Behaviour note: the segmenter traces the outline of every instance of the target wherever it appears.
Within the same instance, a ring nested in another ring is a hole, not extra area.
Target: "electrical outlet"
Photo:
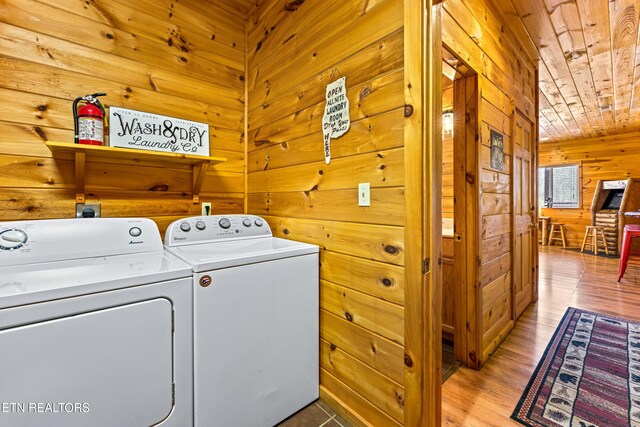
[[[359,183],[358,186],[358,205],[361,206],[370,206],[370,183]]]
[[[100,204],[89,204],[77,203],[76,206],[76,218],[97,218],[101,217],[101,213]]]
[[[201,214],[202,216],[206,216],[211,215],[211,210],[212,204],[209,202],[204,202],[202,203],[201,204]]]

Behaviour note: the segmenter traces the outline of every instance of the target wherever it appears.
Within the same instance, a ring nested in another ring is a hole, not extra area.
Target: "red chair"
[[[625,225],[623,232],[623,237],[622,241],[620,259],[619,263],[618,282],[621,280],[625,272],[627,266],[631,248],[631,244],[632,238],[636,237],[640,237],[640,225],[636,224]]]

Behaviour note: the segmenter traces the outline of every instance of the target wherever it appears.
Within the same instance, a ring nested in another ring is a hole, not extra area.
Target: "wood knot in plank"
[[[149,188],[149,191],[161,191],[165,192],[168,191],[169,187],[168,185],[164,184],[157,184]]]
[[[359,95],[359,100],[360,102],[364,100],[369,95],[373,92],[372,88],[368,86],[365,86],[362,90]]]
[[[381,282],[384,286],[388,287],[392,286],[393,282],[390,278],[386,277],[383,277],[381,281]]]
[[[156,91],[157,93],[158,89],[150,74],[148,76],[148,80],[151,88],[155,91]]]
[[[472,184],[476,183],[475,182],[475,178],[473,174],[467,173],[465,177],[467,183]]]
[[[36,126],[35,128],[34,126],[34,131],[42,140],[47,141],[48,141],[48,139],[45,133],[40,127]]]
[[[396,246],[392,245],[385,245],[384,247],[384,251],[389,254],[393,255],[397,255],[399,253],[399,249]]]
[[[413,115],[414,109],[412,105],[408,104],[404,106],[404,117],[409,117]]]
[[[285,5],[285,10],[290,12],[297,11],[300,6],[306,1],[304,0],[289,0]]]
[[[404,363],[406,367],[411,368],[413,367],[413,361],[411,357],[407,354],[405,352],[404,357]]]
[[[353,317],[351,313],[347,312],[345,312],[345,318],[350,322],[352,322],[353,321]]]

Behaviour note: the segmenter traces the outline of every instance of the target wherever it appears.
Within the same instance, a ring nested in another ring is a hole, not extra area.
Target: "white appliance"
[[[248,215],[194,217],[180,220],[170,225],[165,236],[165,248],[192,266],[194,273],[194,410],[195,425],[201,427],[271,427],[319,397],[319,263],[317,246],[272,237],[268,224],[260,217]]]
[[[0,426],[188,426],[193,424],[192,332],[192,304],[191,268],[163,250],[162,241],[156,223],[147,219],[109,219],[101,218],[0,222]]]

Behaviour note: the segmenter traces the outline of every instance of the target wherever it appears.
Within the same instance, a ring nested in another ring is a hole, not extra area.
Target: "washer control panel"
[[[213,241],[255,237],[268,237],[272,236],[271,230],[267,222],[260,217],[252,215],[244,215],[237,214],[233,215],[221,215],[190,217],[175,221],[169,226],[165,235],[164,242],[166,246],[176,246]]]

